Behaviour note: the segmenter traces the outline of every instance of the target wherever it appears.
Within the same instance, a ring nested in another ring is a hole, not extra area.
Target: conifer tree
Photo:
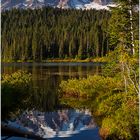
[[[126,30],[128,31],[127,36],[130,36],[125,40],[130,40],[127,44],[128,48],[129,46],[130,52],[132,55],[135,54],[135,46],[134,39],[135,41],[134,35],[135,37],[134,32],[134,24],[135,20],[134,13],[137,9],[136,7],[138,6],[139,2],[138,0],[113,0],[115,1],[119,3],[119,4],[116,11],[118,10],[118,15],[120,15],[122,19],[125,19],[122,21],[118,23],[123,24],[124,24],[125,27],[124,28],[125,32]],[[128,23],[125,23],[126,22]]]

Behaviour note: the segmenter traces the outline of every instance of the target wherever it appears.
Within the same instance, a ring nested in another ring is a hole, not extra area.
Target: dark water
[[[34,91],[30,96],[29,104],[27,106],[23,105],[20,105],[20,110],[22,110],[22,113],[18,114],[17,117],[13,117],[9,122],[9,124],[19,128],[19,126],[23,129],[32,131],[41,136],[45,138],[50,138],[55,140],[64,138],[65,139],[70,139],[74,140],[81,139],[79,140],[86,139],[87,137],[91,140],[93,139],[97,140],[100,139],[98,132],[98,128],[92,116],[89,108],[80,109],[67,107],[63,108],[64,107],[57,109],[60,103],[58,100],[58,94],[59,85],[61,81],[73,78],[78,78],[87,77],[88,75],[101,74],[102,64],[98,63],[3,63],[1,69],[2,73],[6,73],[10,74],[18,70],[24,70],[32,74],[33,84],[32,84]]]

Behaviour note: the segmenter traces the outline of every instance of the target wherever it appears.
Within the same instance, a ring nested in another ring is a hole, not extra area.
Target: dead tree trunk
[[[130,27],[131,41],[131,54],[134,55],[135,54],[135,50],[134,45],[135,47],[134,42],[134,38],[133,25],[133,17],[132,10],[133,12],[132,0],[129,0],[129,8],[130,22]]]

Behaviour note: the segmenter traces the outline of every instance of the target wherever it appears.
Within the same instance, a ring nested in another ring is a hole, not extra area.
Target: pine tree
[[[121,25],[121,23],[126,25],[127,24],[127,27],[125,25],[125,30],[126,32],[126,27],[129,33],[130,34],[127,33],[128,36],[129,34],[129,37],[128,39],[130,40],[129,45],[127,44],[129,46],[130,52],[131,54],[135,54],[135,50],[134,37],[134,11],[136,10],[136,6],[138,6],[139,2],[138,0],[113,0],[119,3],[118,8],[117,6],[119,12],[120,10],[120,13],[117,13],[125,20],[120,22]],[[127,23],[125,23],[126,21]]]

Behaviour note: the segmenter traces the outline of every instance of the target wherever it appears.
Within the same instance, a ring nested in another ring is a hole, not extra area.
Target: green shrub
[[[137,139],[138,133],[138,101],[138,95],[135,93],[134,86],[130,84],[128,86],[128,91],[126,94],[123,81],[121,80],[117,77],[108,77],[100,76],[94,75],[96,76],[89,76],[88,78],[76,79],[72,79],[67,81],[63,81],[60,85],[60,94],[64,96],[65,97],[76,97],[81,100],[80,98],[83,97],[88,97],[87,104],[85,100],[84,104],[89,108],[90,106],[94,116],[96,119],[97,117],[96,121],[101,128],[100,129],[100,134],[103,139],[118,140],[118,139],[125,140],[130,140]],[[75,99],[74,101],[70,101],[66,103],[70,105],[71,106],[77,106],[76,101]],[[84,108],[84,105],[80,106]],[[88,104],[90,103],[91,105]],[[79,103],[78,106],[80,105]]]
[[[102,127],[101,125],[100,133],[104,139],[115,139],[116,136],[119,139],[126,140],[136,140],[138,137],[139,131],[138,127],[139,129],[138,110],[138,103],[137,105],[136,100],[127,100],[127,101],[122,103],[121,106],[115,111],[114,109],[114,113],[112,112],[111,116],[105,117],[102,122]],[[107,129],[108,131],[105,135],[104,133]]]
[[[94,76],[90,76],[86,79],[87,78],[78,79],[71,79],[67,81],[62,81],[60,85],[60,94],[64,95],[65,96],[83,97],[95,97],[95,95],[96,95],[102,94],[102,97],[106,92],[109,93],[115,91],[116,89],[120,89],[120,91],[122,87],[122,83],[121,81],[114,78],[106,77],[96,75]]]
[[[26,72],[20,71],[18,71],[14,73],[10,75],[11,74],[6,74],[2,75],[1,88],[1,95],[2,103],[1,101],[2,113],[2,119],[5,119],[10,117],[10,114],[15,114],[12,112],[18,112],[21,107],[26,105],[25,102],[30,93],[31,75]]]

